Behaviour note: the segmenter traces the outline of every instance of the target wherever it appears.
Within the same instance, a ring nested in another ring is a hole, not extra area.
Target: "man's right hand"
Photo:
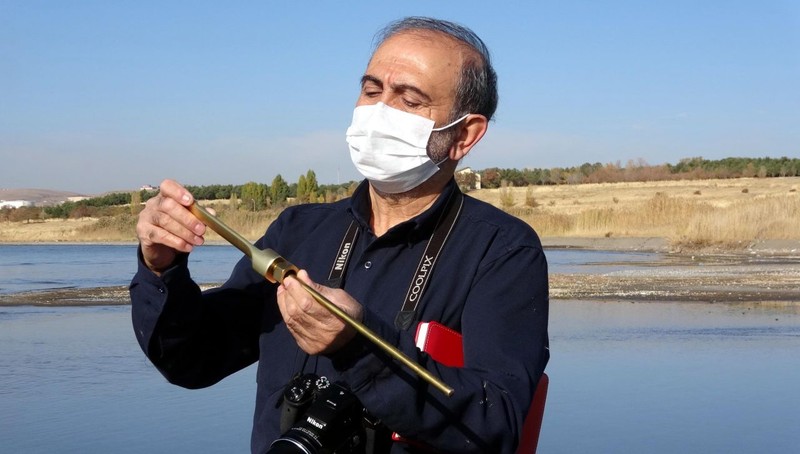
[[[205,225],[187,209],[194,201],[192,195],[180,184],[172,180],[164,180],[159,187],[159,194],[147,201],[144,210],[139,214],[136,230],[145,263],[152,271],[159,273],[170,267],[174,261],[178,252],[191,252],[194,246],[202,245],[204,241]]]

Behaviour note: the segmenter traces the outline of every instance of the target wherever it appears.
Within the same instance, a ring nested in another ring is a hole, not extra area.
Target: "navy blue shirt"
[[[548,360],[548,295],[547,264],[539,239],[530,226],[488,204],[465,195],[462,210],[439,257],[417,312],[417,321],[437,321],[463,334],[464,368],[444,367],[416,348],[414,340],[416,322],[408,331],[396,328],[393,321],[404,300],[419,261],[450,194],[459,190],[453,180],[429,210],[376,238],[370,227],[370,202],[367,182],[361,184],[351,198],[330,204],[307,204],[286,208],[255,245],[273,250],[307,272],[314,281],[325,284],[348,226],[354,218],[360,227],[344,277],[343,288],[364,306],[364,324],[456,390],[448,398],[359,336],[333,355],[309,357],[300,350],[282,320],[276,301],[276,287],[252,270],[249,259],[243,257],[223,286],[203,292],[191,279],[186,255],[159,278],[139,260],[139,269],[130,286],[134,331],[145,353],[170,382],[189,388],[207,387],[258,360],[256,404],[251,446],[253,452],[264,452],[279,435],[280,402],[285,385],[299,372],[312,372],[347,384],[370,413],[393,431],[439,449],[457,452],[514,452],[534,390]],[[413,451],[409,445],[395,443],[390,452]]]

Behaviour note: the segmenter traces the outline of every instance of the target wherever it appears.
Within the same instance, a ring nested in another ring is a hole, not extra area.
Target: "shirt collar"
[[[415,237],[428,237],[435,227],[437,222],[446,206],[448,200],[456,191],[460,191],[453,177],[444,188],[439,196],[431,207],[422,213],[392,228],[390,233],[404,234]],[[351,197],[349,210],[365,232],[370,230],[371,207],[368,180],[364,179],[358,186]]]

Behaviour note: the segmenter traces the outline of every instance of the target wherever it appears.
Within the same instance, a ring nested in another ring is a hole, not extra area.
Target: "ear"
[[[450,160],[457,162],[464,158],[475,145],[479,142],[486,132],[488,128],[488,121],[485,116],[478,114],[471,114],[464,119],[458,138],[450,151]]]

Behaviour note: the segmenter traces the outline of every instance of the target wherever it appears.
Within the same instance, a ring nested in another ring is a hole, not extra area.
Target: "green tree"
[[[305,203],[309,201],[309,196],[306,177],[304,175],[300,175],[297,185],[296,196],[298,203]]]
[[[67,219],[70,213],[75,206],[75,202],[65,202],[57,205],[44,207],[44,213],[48,216],[52,218],[60,218]]]
[[[242,203],[245,209],[255,211],[265,208],[267,204],[268,194],[268,187],[264,184],[253,182],[248,182],[242,186]]]
[[[289,194],[289,187],[287,183],[279,173],[273,180],[270,186],[270,195],[271,199],[274,204],[284,204]]]
[[[308,201],[313,202],[317,202],[319,193],[319,187],[316,176],[314,171],[309,169],[305,175],[306,185],[306,192]]]

